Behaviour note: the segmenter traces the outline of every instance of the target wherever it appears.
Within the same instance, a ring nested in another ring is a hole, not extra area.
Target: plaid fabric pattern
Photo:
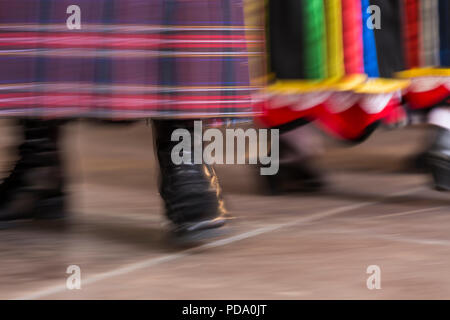
[[[250,85],[248,66],[249,57],[261,54],[263,42],[260,28],[245,25],[243,0],[23,0],[0,0],[0,116],[39,116],[125,118],[166,117],[189,118],[244,117],[252,114],[252,94],[258,89]],[[81,29],[69,30],[65,22],[71,14],[66,13],[68,6],[76,4],[81,8]]]

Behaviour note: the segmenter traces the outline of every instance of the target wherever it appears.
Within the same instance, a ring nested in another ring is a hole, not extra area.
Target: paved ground
[[[66,151],[71,174],[70,180],[72,224],[66,232],[45,230],[35,225],[19,226],[11,230],[0,230],[0,298],[69,299],[123,299],[339,299],[450,298],[450,196],[430,189],[428,176],[403,172],[405,158],[419,150],[423,137],[423,130],[380,131],[365,144],[352,148],[327,142],[327,151],[318,164],[327,168],[329,187],[321,194],[295,194],[277,197],[266,197],[257,192],[262,181],[256,178],[252,169],[244,166],[218,168],[230,210],[237,218],[232,224],[231,233],[222,239],[197,248],[185,249],[174,247],[167,242],[160,200],[155,187],[155,171],[150,130],[142,124],[121,128],[98,127],[75,124],[66,128]],[[82,271],[82,289],[70,291],[65,288],[68,265],[79,265]],[[5,166],[8,159],[6,148],[12,143],[13,131],[3,120],[0,138],[1,164]],[[381,290],[368,290],[366,268],[377,264],[381,269]]]

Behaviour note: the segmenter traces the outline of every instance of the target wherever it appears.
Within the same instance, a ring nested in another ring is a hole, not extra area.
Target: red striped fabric
[[[408,69],[419,67],[420,63],[419,36],[419,0],[403,0],[404,10],[404,18],[403,22],[405,49],[406,64]]]
[[[342,0],[343,33],[344,49],[344,58],[346,74],[360,74],[364,73],[364,61],[362,20],[361,1],[359,0]]]

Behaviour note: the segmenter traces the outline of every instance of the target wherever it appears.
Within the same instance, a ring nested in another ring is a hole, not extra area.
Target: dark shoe
[[[276,175],[266,176],[269,193],[273,195],[278,195],[290,192],[317,192],[323,189],[326,184],[324,177],[310,165],[308,159],[298,163],[280,164],[278,173]]]
[[[275,175],[265,176],[267,189],[270,195],[278,195],[290,192],[315,192],[321,190],[325,185],[325,181],[323,176],[314,166],[313,162],[318,152],[314,150],[314,146],[310,145],[316,140],[314,134],[306,128],[299,128],[294,131],[287,131],[280,135],[279,144],[279,172]]]
[[[213,168],[206,164],[183,163],[178,165],[174,164],[171,158],[172,149],[179,143],[171,141],[172,132],[177,129],[185,129],[190,132],[192,140],[192,150],[184,150],[183,155],[193,155],[194,142],[193,121],[155,120],[154,125],[155,145],[160,167],[160,175],[159,190],[165,204],[166,215],[173,225],[173,231],[176,237],[195,241],[221,234],[215,230],[225,225],[227,219],[218,179]]]
[[[25,120],[21,122],[24,130],[24,141],[19,148],[19,159],[11,173],[0,185],[0,221],[10,221],[26,219],[37,219],[41,220],[54,219],[61,219],[65,217],[65,196],[63,190],[63,180],[61,164],[57,143],[58,137],[58,123],[53,121]]]
[[[414,173],[428,173],[429,171],[429,162],[428,151],[423,151],[407,160],[406,169]]]
[[[433,176],[436,189],[443,191],[450,191],[450,131],[443,128],[438,128],[436,137],[435,141],[428,154],[427,160]]]

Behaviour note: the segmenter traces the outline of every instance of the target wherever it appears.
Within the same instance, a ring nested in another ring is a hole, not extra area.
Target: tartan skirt
[[[253,114],[252,105],[252,95],[258,88],[250,84],[249,71],[249,57],[259,55],[264,44],[260,28],[246,25],[244,17],[244,0],[7,0],[0,0],[0,116],[134,118],[156,117],[179,118],[190,118],[245,117]],[[72,13],[68,7],[75,4],[80,8],[80,29],[68,29]]]

